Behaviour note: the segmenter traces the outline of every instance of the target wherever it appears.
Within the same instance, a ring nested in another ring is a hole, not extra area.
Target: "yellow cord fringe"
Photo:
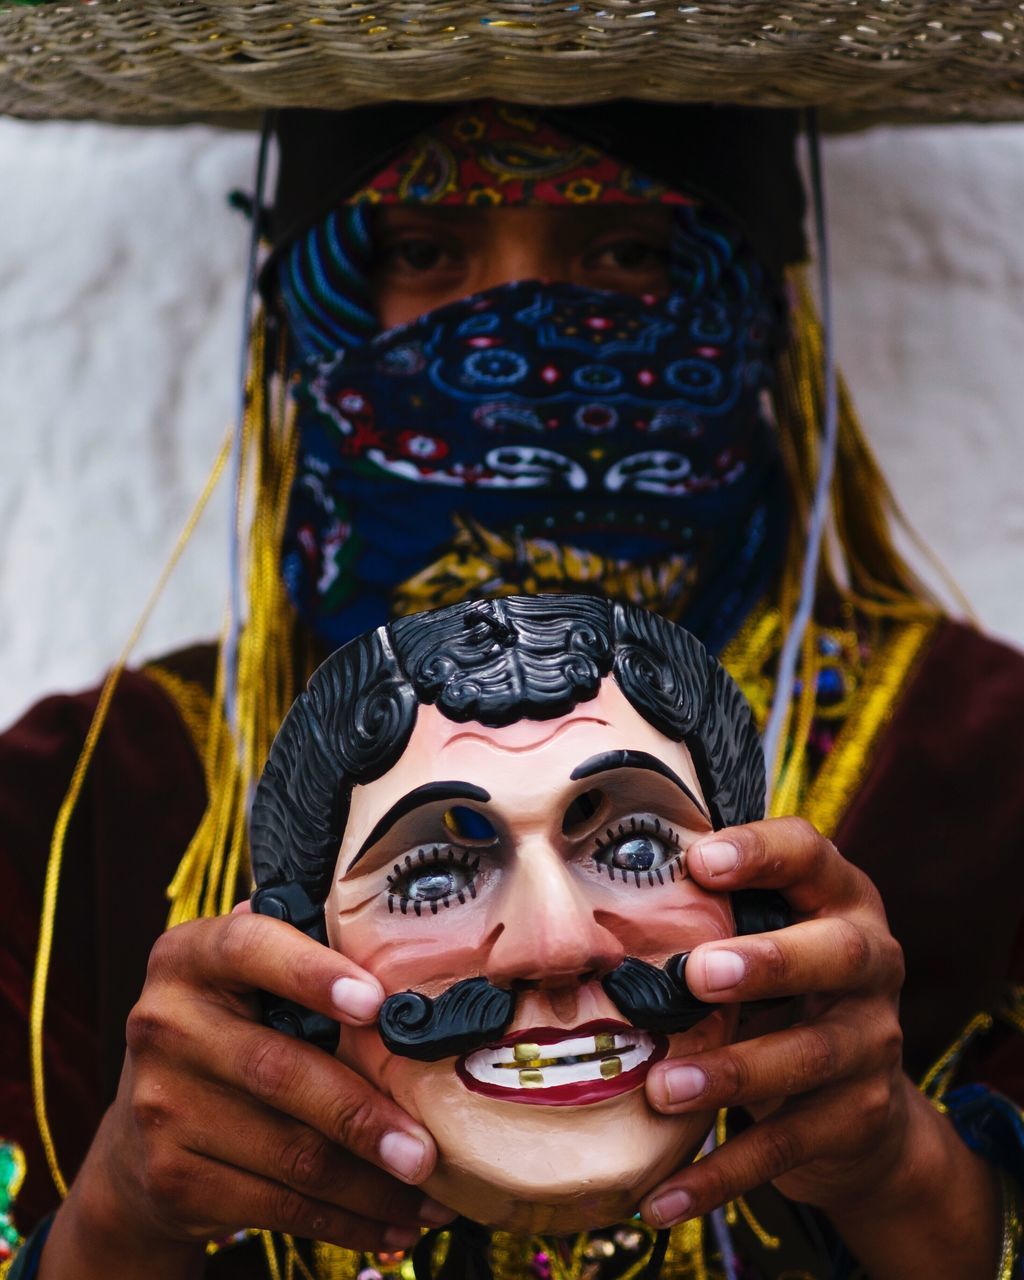
[[[237,738],[223,715],[225,674],[224,645],[220,650],[203,762],[208,796],[207,809],[167,892],[170,903],[167,925],[229,912],[237,899],[246,843],[248,805],[277,728],[294,698],[293,619],[279,570],[279,553],[294,470],[295,444],[294,414],[286,411],[284,377],[274,379],[276,414],[265,403],[265,331],[261,322],[254,331],[247,411],[242,428],[242,477],[235,510],[240,526],[248,520],[248,614],[238,648]]]
[[[55,822],[46,874],[30,1005],[30,1049],[33,1102],[37,1124],[53,1181],[62,1198],[67,1194],[67,1185],[60,1168],[47,1113],[43,1052],[44,1045],[43,1024],[60,877],[67,832],[116,689],[132,652],[216,487],[230,453],[230,432],[217,457],[212,470],[163,570],[116,662],[105,679],[86,739]]]
[[[849,612],[888,622],[933,621],[941,613],[937,602],[897,549],[892,530],[898,526],[913,539],[950,587],[951,593],[964,604],[931,553],[911,531],[883,477],[858,420],[846,384],[840,379],[837,463],[831,494],[830,523],[823,550],[819,582],[820,598],[833,600]],[[782,624],[772,642],[780,644],[797,608],[806,527],[816,478],[825,399],[823,334],[803,272],[794,270],[789,277],[794,300],[790,341],[780,363],[775,402],[780,444],[787,473],[793,511],[788,552],[778,590],[777,611]],[[810,626],[802,647],[797,694],[788,710],[783,740],[787,748],[778,754],[771,783],[770,817],[800,812],[805,784],[805,753],[813,721],[820,659],[815,626]],[[726,664],[732,669],[730,658],[749,668],[756,654],[739,655],[736,641],[729,648]]]

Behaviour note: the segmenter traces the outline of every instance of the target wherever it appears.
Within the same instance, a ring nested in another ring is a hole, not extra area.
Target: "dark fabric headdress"
[[[719,209],[741,230],[765,264],[779,276],[786,266],[805,260],[807,251],[803,230],[805,195],[795,155],[800,115],[792,110],[759,110],[714,106],[669,105],[621,101],[597,106],[542,109],[543,118],[556,127]],[[284,110],[277,117],[280,164],[270,234],[276,251],[316,223],[328,210],[344,201],[416,137],[459,109],[449,104],[398,103],[339,112]]]
[[[545,112],[484,101],[445,115],[365,173],[357,163],[343,178],[348,195],[280,249],[275,276],[297,388],[299,448],[282,553],[284,580],[302,619],[331,648],[393,615],[473,595],[590,590],[653,607],[692,628],[717,652],[768,585],[781,558],[787,513],[777,449],[761,405],[785,326],[781,286],[732,218],[674,183],[553,122]],[[575,285],[522,281],[448,304],[386,334],[377,334],[372,289],[373,236],[367,210],[400,202],[426,206],[664,204],[673,210],[664,299],[592,292]]]

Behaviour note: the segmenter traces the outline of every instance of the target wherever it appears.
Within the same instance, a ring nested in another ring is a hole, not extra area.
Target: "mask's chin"
[[[377,1079],[394,1100],[433,1134],[440,1153],[437,1168],[421,1189],[456,1212],[487,1227],[519,1233],[541,1232],[566,1234],[610,1225],[631,1218],[644,1194],[696,1155],[714,1121],[711,1112],[667,1117],[654,1112],[647,1102],[642,1071],[628,1091],[583,1091],[592,1100],[576,1103],[561,1094],[567,1088],[558,1074],[586,1075],[586,1065],[542,1066],[545,1082],[527,1090],[511,1090],[507,1101],[490,1088],[482,1091],[473,1083],[488,1072],[477,1062],[449,1059],[429,1064],[388,1056]],[[689,1032],[671,1037],[655,1057],[691,1054],[727,1040],[732,1016],[718,1009]],[[541,1058],[549,1064],[562,1046],[541,1046]],[[548,1087],[552,1089],[552,1102],[540,1101]],[[500,1061],[503,1050],[484,1053]]]
[[[437,1139],[440,1157],[437,1168],[422,1190],[460,1214],[487,1227],[523,1234],[544,1233],[569,1234],[621,1222],[633,1216],[643,1195],[698,1152],[714,1118],[709,1114],[669,1118],[655,1115],[646,1104],[642,1089],[611,1101],[582,1108],[531,1108],[531,1123],[523,1125],[520,1106],[481,1099],[489,1114],[464,1115],[464,1129],[453,1131],[434,1117],[423,1117]]]

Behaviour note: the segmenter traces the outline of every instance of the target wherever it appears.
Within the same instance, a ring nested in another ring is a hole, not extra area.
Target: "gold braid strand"
[[[49,1120],[46,1098],[43,1025],[61,871],[68,829],[78,801],[116,690],[129,658],[215,490],[230,453],[231,435],[229,431],[202,490],[150,595],[117,660],[105,679],[84,744],[56,820],[52,836],[46,874],[31,995],[29,1031],[32,1093],[36,1122],[54,1185],[62,1198],[67,1195],[67,1186],[58,1161]]]
[[[1000,1174],[1003,1214],[1003,1236],[1000,1261],[997,1272],[996,1280],[1013,1280],[1016,1263],[1020,1255],[1024,1227],[1021,1220],[1020,1207],[1021,1194],[1019,1186],[1009,1175],[1004,1172]]]
[[[282,1280],[273,1232],[266,1230],[261,1230],[259,1234],[263,1249],[268,1272],[270,1280]]]
[[[995,1010],[996,1016],[1019,1032],[1024,1033],[1024,987],[1011,984],[1006,989],[1003,997],[997,1005]]]
[[[711,1280],[705,1254],[705,1231],[703,1218],[695,1218],[678,1225],[671,1230],[668,1247],[659,1280]]]
[[[928,560],[959,607],[970,616],[970,608],[943,565],[906,520],[886,482],[857,417],[848,388],[840,378],[840,413],[837,468],[831,494],[834,541],[845,563],[842,580],[837,575],[827,546],[823,564],[825,579],[835,593],[865,613],[890,618],[920,618],[938,613],[938,606],[931,593],[896,548],[891,528],[899,526]],[[787,274],[795,301],[790,341],[780,361],[775,404],[790,489],[798,514],[806,513],[813,490],[817,467],[819,425],[824,413],[823,334],[804,271],[797,269]],[[797,555],[796,572],[802,557]]]
[[[210,691],[198,682],[185,679],[158,663],[147,663],[143,669],[143,675],[158,685],[174,706],[187,731],[199,758],[203,758],[209,728],[211,699]]]
[[[978,1035],[986,1034],[994,1026],[994,1018],[987,1012],[980,1012],[971,1019],[953,1042],[926,1073],[919,1084],[919,1091],[941,1111],[946,1109],[942,1099],[965,1051]]]
[[[312,1273],[299,1254],[294,1237],[286,1233],[282,1233],[282,1240],[284,1245],[286,1265],[285,1280],[295,1280],[296,1273],[303,1280],[317,1280],[316,1276]]]

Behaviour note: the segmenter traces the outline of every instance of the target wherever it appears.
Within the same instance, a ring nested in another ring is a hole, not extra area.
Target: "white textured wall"
[[[0,122],[0,723],[47,689],[92,683],[118,651],[200,487],[232,411],[246,227],[224,204],[225,191],[249,184],[253,139],[209,130],[146,130]],[[867,424],[905,509],[962,583],[986,625],[1024,642],[1024,126],[880,131],[831,141],[828,148],[841,356]],[[224,601],[224,497],[210,512],[139,652],[152,653],[215,631]]]

